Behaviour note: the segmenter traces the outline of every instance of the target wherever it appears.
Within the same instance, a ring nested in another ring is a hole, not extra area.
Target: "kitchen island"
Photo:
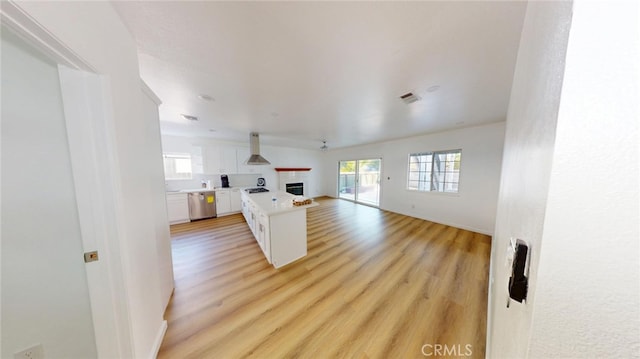
[[[282,191],[250,194],[242,190],[241,197],[243,215],[257,242],[264,254],[268,262],[272,264],[275,268],[279,268],[305,256],[307,252],[307,239],[306,208],[318,206],[315,202],[300,206],[294,206],[293,199],[297,197]]]

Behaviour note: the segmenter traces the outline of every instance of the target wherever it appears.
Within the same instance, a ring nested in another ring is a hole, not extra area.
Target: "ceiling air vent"
[[[193,121],[198,121],[198,118],[195,116],[188,115],[184,114],[181,114],[181,117],[186,120]]]
[[[410,92],[400,96],[400,99],[407,104],[410,104],[416,102],[420,100],[420,97]]]

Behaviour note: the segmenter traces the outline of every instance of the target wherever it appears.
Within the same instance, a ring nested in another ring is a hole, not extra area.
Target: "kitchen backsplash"
[[[167,191],[175,191],[185,189],[194,189],[202,187],[202,181],[211,181],[211,185],[215,188],[221,187],[221,180],[219,175],[210,175],[196,174],[192,180],[169,180],[165,181]],[[229,174],[229,184],[233,187],[255,187],[257,182],[257,178],[262,177],[262,174]]]

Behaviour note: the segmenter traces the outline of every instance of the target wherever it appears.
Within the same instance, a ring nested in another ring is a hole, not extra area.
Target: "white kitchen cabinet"
[[[219,147],[215,146],[206,146],[202,148],[202,157],[204,173],[207,174],[218,174],[221,167],[221,160],[220,151]]]
[[[216,146],[204,146],[202,150],[204,173],[209,174],[234,174],[238,173],[236,147],[222,145]]]
[[[265,257],[275,268],[279,268],[303,257],[307,254],[307,238],[306,209],[319,205],[315,203],[297,207],[292,204],[293,195],[285,192],[248,194],[241,191],[241,203],[247,223]],[[275,206],[272,200],[274,195],[277,201]]]
[[[232,188],[228,189],[226,188],[222,189],[215,189],[216,195],[216,205],[217,215],[220,216],[241,212],[244,214],[240,192],[240,188]]]
[[[215,189],[216,204],[216,208],[217,216],[223,216],[232,213],[231,206],[230,189]]]
[[[250,217],[248,201],[245,197],[241,195],[241,199],[242,213],[247,223],[249,223],[250,219]]]
[[[230,191],[230,198],[231,212],[234,213],[240,212],[242,209],[241,199],[240,188],[232,188]]]
[[[267,259],[269,263],[271,263],[270,244],[270,237],[269,218],[266,214],[260,213],[258,217],[258,237],[259,237],[258,241],[264,254]]]
[[[170,224],[184,223],[190,221],[189,217],[188,198],[187,193],[167,193],[166,195],[168,218]]]
[[[220,153],[221,159],[221,163],[220,174],[233,174],[238,173],[237,160],[237,153],[235,147],[230,147],[222,146]]]
[[[250,228],[254,236],[257,236],[257,231],[259,215],[258,211],[255,205],[251,202],[250,203],[250,218],[251,216]]]
[[[192,146],[190,151],[191,157],[192,173],[197,174],[203,174],[205,169],[204,167],[203,156],[203,150],[201,147],[197,146]]]

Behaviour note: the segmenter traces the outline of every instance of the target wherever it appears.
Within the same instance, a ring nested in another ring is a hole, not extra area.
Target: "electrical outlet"
[[[14,353],[14,359],[44,359],[44,354],[43,347],[41,344],[37,344],[18,352]]]

